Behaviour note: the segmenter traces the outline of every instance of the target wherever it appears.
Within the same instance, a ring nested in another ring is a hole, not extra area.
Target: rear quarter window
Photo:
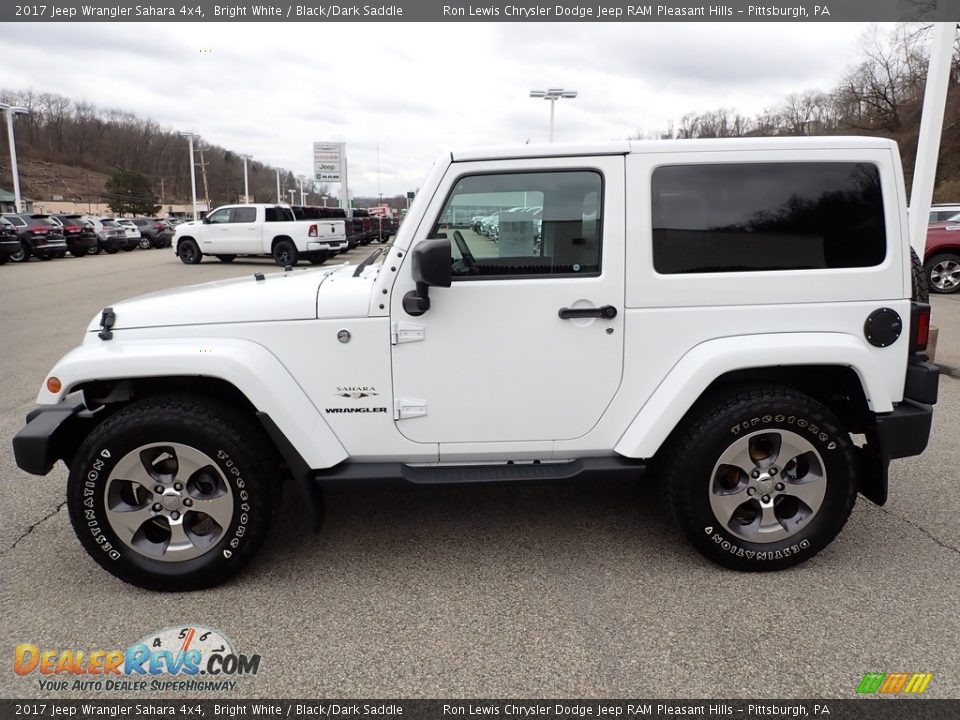
[[[866,267],[880,265],[886,256],[886,237],[879,169],[872,163],[829,162],[800,163],[740,163],[662,166],[655,169],[651,178],[653,255],[655,271],[661,274],[708,273]]]

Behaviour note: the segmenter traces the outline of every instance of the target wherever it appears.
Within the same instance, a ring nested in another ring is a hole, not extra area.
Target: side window
[[[257,211],[255,207],[236,207],[238,208],[233,208],[231,222],[236,223],[247,223],[256,221]]]
[[[215,224],[230,223],[230,208],[223,208],[216,211],[207,216],[208,224]]]
[[[276,206],[265,209],[265,222],[278,222],[293,221],[296,219],[292,209]]]
[[[879,171],[874,164],[842,162],[812,162],[804,163],[743,163],[661,166],[652,173],[652,225],[654,269],[660,274],[705,273],[867,267],[882,263],[886,254],[885,225]]]
[[[571,171],[525,172],[464,176],[458,180],[433,228],[431,237],[447,236],[452,242],[452,271],[454,278],[527,276],[598,275],[601,267],[602,209],[602,176],[598,171],[575,170]]]

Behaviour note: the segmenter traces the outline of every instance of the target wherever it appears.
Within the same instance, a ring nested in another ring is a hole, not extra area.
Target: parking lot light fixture
[[[552,143],[554,136],[554,124],[555,102],[560,98],[571,99],[577,98],[578,92],[561,88],[549,88],[546,90],[530,90],[530,97],[535,98],[548,100],[550,104],[549,142]]]
[[[248,154],[242,154],[239,156],[243,159],[244,179],[244,202],[248,204],[250,203],[248,179],[248,161],[253,157]]]
[[[22,203],[18,171],[18,166],[14,134],[14,124],[13,119],[15,114],[29,114],[28,109],[23,107],[10,105],[6,103],[0,103],[0,110],[5,111],[6,115],[7,131],[11,164],[15,201],[16,212],[25,212],[25,208]]]
[[[197,194],[196,185],[195,165],[194,156],[194,138],[197,137],[196,133],[190,132],[181,132],[178,134],[189,139],[189,151],[190,173],[192,196],[193,218],[194,221],[198,220]]]

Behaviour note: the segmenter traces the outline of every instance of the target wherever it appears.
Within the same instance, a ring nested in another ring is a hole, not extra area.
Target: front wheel
[[[721,565],[743,571],[779,570],[801,563],[825,548],[844,527],[857,495],[857,479],[850,438],[832,413],[813,399],[791,389],[775,386],[760,386],[728,392],[701,403],[678,430],[665,450],[663,488],[668,508],[684,535],[702,555]]]
[[[186,239],[181,241],[177,248],[177,254],[183,263],[188,264],[197,264],[202,260],[202,255],[198,246],[194,240],[190,239]]]
[[[925,265],[925,269],[930,290],[937,293],[948,294],[960,291],[960,255],[953,253],[941,253],[930,258]]]
[[[124,581],[150,590],[169,591],[195,590],[219,584],[240,571],[256,552],[265,537],[279,497],[279,477],[266,459],[273,456],[254,427],[238,421],[230,408],[200,399],[171,397],[146,399],[129,405],[104,421],[82,442],[68,480],[67,501],[72,525],[87,553],[110,573]]]
[[[297,265],[299,257],[298,252],[294,244],[290,241],[286,240],[282,240],[277,243],[274,248],[272,254],[276,264],[282,267],[287,266],[293,266]]]

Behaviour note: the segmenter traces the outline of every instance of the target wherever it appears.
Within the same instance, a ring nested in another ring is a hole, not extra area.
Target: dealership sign
[[[314,142],[313,146],[314,164],[314,177],[316,181],[329,182],[343,182],[345,143],[334,143]]]

